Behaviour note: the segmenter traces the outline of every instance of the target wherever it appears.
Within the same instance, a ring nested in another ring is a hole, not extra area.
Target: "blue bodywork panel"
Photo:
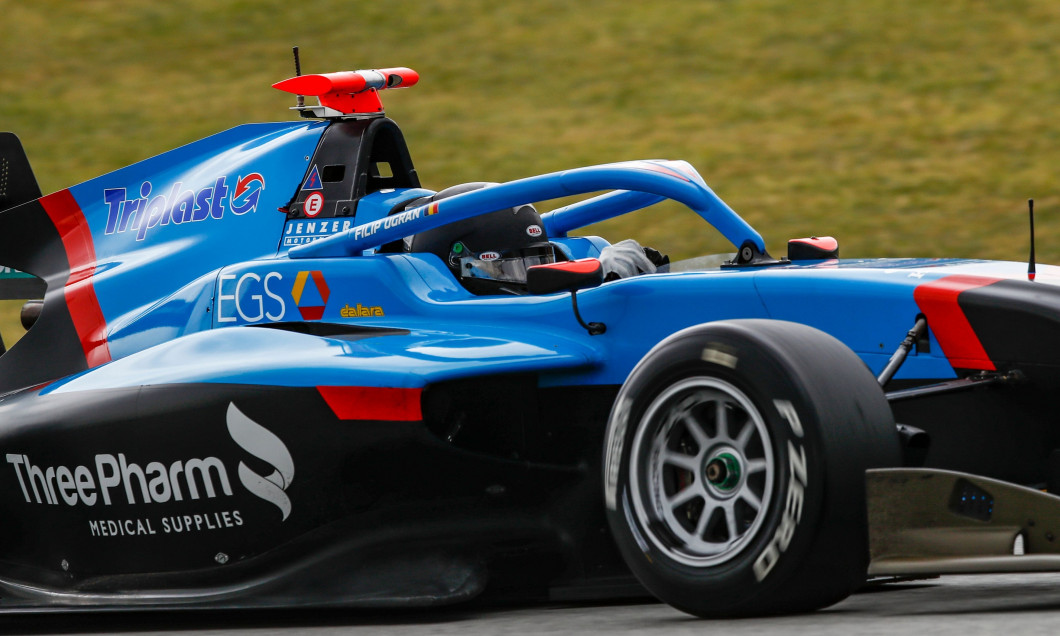
[[[290,200],[307,170],[307,161],[327,124],[309,123],[251,124],[240,126],[72,187],[70,191],[81,208],[92,235],[97,262],[92,281],[108,328],[107,340],[115,359],[209,326],[207,304],[212,293],[214,271],[229,263],[275,255],[285,218],[276,210]]]
[[[50,385],[41,394],[182,383],[234,383],[284,387],[353,386],[420,388],[434,382],[489,373],[515,373],[588,366],[600,362],[600,351],[578,342],[557,338],[554,333],[498,329],[487,324],[469,325],[469,333],[451,333],[423,330],[374,336],[352,340],[314,336],[277,329],[247,328],[201,332],[158,346]]]
[[[755,317],[804,322],[840,337],[878,374],[919,313],[912,294],[917,283],[976,267],[972,262],[893,261],[892,267],[823,267],[803,266],[750,270],[727,269],[647,275],[612,282],[578,293],[582,315],[608,324],[603,337],[591,337],[575,322],[568,295],[480,297],[467,293],[433,255],[378,255],[348,258],[251,261],[219,270],[211,308],[212,328],[159,345],[59,383],[48,390],[71,391],[165,383],[217,382],[294,386],[338,385],[420,387],[439,381],[492,373],[537,372],[542,386],[618,384],[655,343],[686,326],[718,320]],[[954,371],[936,344],[934,354],[910,356],[899,378],[954,378]],[[343,334],[318,336],[286,331],[283,326],[308,320],[335,325],[397,331],[348,339]],[[319,318],[307,319],[303,311],[321,310]],[[880,275],[898,284],[879,284]],[[294,291],[301,278],[301,293]]]
[[[432,191],[416,187],[385,188],[360,196],[355,215],[321,218],[289,213],[288,207],[305,182],[309,162],[329,123],[247,124],[70,188],[91,237],[96,263],[89,276],[102,315],[111,362],[53,382],[46,393],[194,382],[292,386],[346,385],[409,388],[479,374],[534,372],[541,386],[619,385],[651,347],[676,331],[699,323],[740,318],[768,318],[812,325],[841,339],[878,374],[922,311],[914,296],[918,287],[952,275],[1015,279],[1025,276],[1019,264],[927,259],[787,261],[764,260],[746,265],[676,266],[673,271],[616,280],[578,292],[578,307],[586,320],[606,323],[606,334],[593,337],[575,321],[570,294],[477,296],[464,289],[437,255],[378,251],[410,235],[513,206],[576,194],[605,193],[544,213],[541,222],[558,253],[568,259],[596,258],[609,245],[602,237],[569,235],[574,230],[669,199],[684,203],[739,249],[750,246],[765,256],[764,239],[717,196],[687,162],[637,161],[575,169],[484,187],[431,202]],[[912,352],[896,378],[934,380],[952,378],[957,374],[932,331],[928,347]],[[1039,281],[1058,279],[1053,268],[1043,267]]]

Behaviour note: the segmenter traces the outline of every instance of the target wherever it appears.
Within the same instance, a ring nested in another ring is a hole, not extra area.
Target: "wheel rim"
[[[736,557],[758,533],[771,503],[775,469],[770,435],[762,416],[747,396],[733,385],[714,377],[690,377],[670,386],[652,401],[640,422],[632,447],[629,483],[635,512],[642,528],[654,545],[672,560],[698,567],[715,566]]]

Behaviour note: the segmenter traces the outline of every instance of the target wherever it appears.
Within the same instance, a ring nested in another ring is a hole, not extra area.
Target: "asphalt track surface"
[[[806,615],[721,621],[706,621],[692,618],[665,605],[647,602],[627,604],[552,604],[528,606],[393,612],[327,611],[166,612],[161,613],[0,615],[0,634],[109,634],[162,636],[176,634],[256,636],[260,635],[419,634],[595,634],[724,635],[765,634],[962,634],[1056,634],[1060,626],[1060,573],[953,577],[906,584],[892,584],[859,593],[832,608]]]

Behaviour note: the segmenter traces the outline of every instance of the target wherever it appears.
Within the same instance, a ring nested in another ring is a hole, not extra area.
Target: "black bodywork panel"
[[[214,384],[175,385],[41,395],[35,390],[12,395],[0,402],[0,440],[6,452],[0,495],[0,560],[7,575],[0,583],[0,596],[9,604],[33,606],[75,602],[91,606],[157,606],[188,603],[198,606],[299,605],[425,605],[461,601],[481,594],[544,598],[552,588],[592,587],[592,580],[621,581],[638,591],[609,539],[600,499],[600,431],[616,387],[579,392],[578,408],[560,411],[566,389],[539,390],[533,376],[501,376],[482,382],[451,382],[430,387],[424,394],[424,421],[340,421],[316,388],[285,388]],[[523,415],[502,419],[496,406],[514,398],[524,404]],[[249,437],[279,442],[244,448],[239,427],[255,426]],[[484,392],[498,397],[494,401],[478,399]],[[231,414],[233,405],[250,423]]]

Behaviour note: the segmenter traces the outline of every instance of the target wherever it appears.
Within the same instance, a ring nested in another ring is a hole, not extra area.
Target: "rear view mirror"
[[[598,286],[603,282],[603,271],[600,261],[594,258],[587,258],[571,261],[566,261],[548,264],[532,266],[527,271],[527,285],[529,293],[537,295],[563,291],[573,291]]]

